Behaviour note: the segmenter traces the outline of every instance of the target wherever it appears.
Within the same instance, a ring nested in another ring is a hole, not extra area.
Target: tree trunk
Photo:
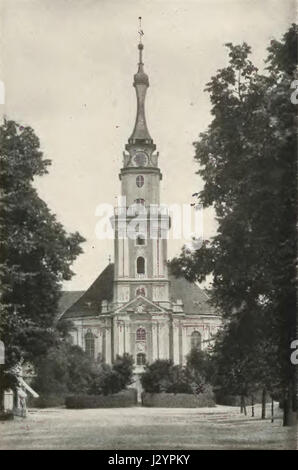
[[[254,397],[252,394],[251,399],[251,416],[253,417],[255,416],[254,409]]]
[[[263,389],[262,392],[262,404],[261,419],[265,419],[266,417],[266,389]]]
[[[243,399],[243,403],[244,415],[247,416],[246,402],[245,397],[244,395]]]
[[[285,394],[284,404],[283,417],[283,426],[290,426],[295,425],[297,421],[297,417],[295,412],[293,408],[293,395],[290,390],[287,390]]]
[[[273,424],[274,420],[274,401],[272,396],[271,398],[271,421]]]
[[[4,395],[5,391],[3,386],[3,374],[2,367],[0,364],[0,412],[4,412]]]
[[[4,391],[0,386],[0,413],[4,412]]]
[[[240,397],[240,413],[243,413],[244,411],[244,397],[242,394]]]

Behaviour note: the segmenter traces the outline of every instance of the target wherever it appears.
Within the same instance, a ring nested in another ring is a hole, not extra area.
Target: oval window
[[[139,186],[139,188],[143,186],[144,184],[144,179],[143,175],[138,175],[136,179],[136,184],[138,188]]]

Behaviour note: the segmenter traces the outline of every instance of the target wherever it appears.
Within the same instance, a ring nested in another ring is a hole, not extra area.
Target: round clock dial
[[[146,153],[141,151],[140,151],[136,153],[134,159],[135,165],[138,166],[142,167],[147,165],[148,161],[148,157]]]

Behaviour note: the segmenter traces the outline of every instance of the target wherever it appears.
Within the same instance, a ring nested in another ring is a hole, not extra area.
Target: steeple
[[[149,82],[148,75],[144,71],[143,54],[144,46],[142,43],[142,37],[144,33],[141,28],[141,17],[139,17],[140,24],[140,28],[139,32],[140,38],[138,46],[139,55],[138,70],[134,76],[134,80],[133,85],[136,89],[137,103],[137,112],[135,124],[133,132],[131,136],[128,140],[129,144],[141,143],[152,144],[153,142],[148,130],[146,122],[145,111],[145,100],[147,89],[149,86]]]

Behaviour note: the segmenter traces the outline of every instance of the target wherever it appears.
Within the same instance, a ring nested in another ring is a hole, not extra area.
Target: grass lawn
[[[0,422],[0,449],[113,449],[117,450],[130,449],[162,449],[166,450],[193,449],[296,449],[296,434],[294,428],[283,428],[280,411],[276,410],[278,417],[272,425],[270,419],[260,420],[260,408],[256,405],[255,418],[251,418],[249,407],[247,417],[241,415],[237,407],[218,406],[214,408],[184,409],[154,408],[135,407],[131,408],[75,410],[69,410],[62,408],[51,408],[40,410],[34,409],[30,410],[26,419],[18,418],[11,422]]]

